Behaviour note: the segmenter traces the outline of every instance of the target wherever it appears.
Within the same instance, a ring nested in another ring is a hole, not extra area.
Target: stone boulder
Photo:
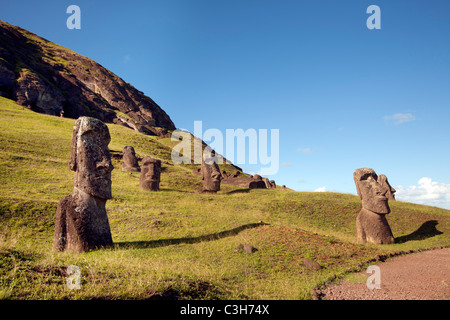
[[[323,268],[320,264],[315,261],[308,258],[304,258],[303,263],[306,267],[311,268],[318,270],[321,270]]]
[[[259,250],[251,245],[247,244],[239,244],[239,246],[233,250],[235,251],[233,252],[240,252],[249,253],[251,254],[255,252],[259,251]]]

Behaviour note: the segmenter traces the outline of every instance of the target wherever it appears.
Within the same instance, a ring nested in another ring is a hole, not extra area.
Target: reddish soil
[[[332,285],[320,291],[320,294],[323,300],[450,300],[450,248],[443,248],[396,257],[390,259],[385,262],[376,263],[380,268],[380,289],[368,289],[365,281],[357,281],[358,283],[349,282],[345,280],[338,284]],[[364,271],[360,273],[368,276],[371,276]]]

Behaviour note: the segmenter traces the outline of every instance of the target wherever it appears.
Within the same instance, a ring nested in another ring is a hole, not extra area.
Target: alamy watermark
[[[81,289],[81,270],[78,266],[74,265],[69,265],[66,272],[70,276],[66,278],[66,284],[67,288],[71,290],[76,289]]]
[[[67,28],[71,30],[76,29],[81,29],[81,8],[77,5],[69,5],[66,10],[66,13],[71,15],[66,19],[66,24]],[[377,5],[371,5],[366,9],[366,13],[371,15],[367,18],[366,23],[367,28],[371,30],[376,29],[381,29],[381,8]]]
[[[75,5],[71,5],[67,7],[66,12],[68,14],[72,14],[67,18],[66,23],[67,28],[71,30],[74,29],[81,29],[81,10],[79,6]]]
[[[371,14],[366,21],[366,25],[369,30],[377,29],[381,29],[381,10],[379,6],[375,5],[371,5],[367,8],[366,12],[367,14]]]
[[[369,290],[377,289],[381,289],[381,270],[379,266],[375,265],[369,265],[365,273],[372,274],[367,278],[366,285]]]
[[[279,168],[279,129],[270,129],[270,144],[269,141],[269,129],[261,129],[257,130],[252,128],[246,130],[240,129],[226,129],[224,134],[221,130],[213,128],[208,129],[203,132],[203,125],[202,121],[194,121],[194,138],[189,132],[182,130],[175,130],[172,134],[172,141],[179,141],[179,143],[173,147],[171,157],[174,164],[202,164],[202,155],[208,154],[209,157],[213,157],[216,164],[224,164],[224,159],[221,155],[225,155],[226,160],[237,165],[262,165],[258,174],[265,175],[273,175],[277,173]],[[203,149],[202,144],[202,140],[209,145]]]

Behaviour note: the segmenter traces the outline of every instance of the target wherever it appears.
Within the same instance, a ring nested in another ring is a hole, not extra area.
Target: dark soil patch
[[[158,292],[150,296],[147,300],[188,300],[192,299],[211,300],[215,300],[219,299],[223,294],[223,292],[213,285],[207,282],[203,281],[194,281],[188,283],[186,288],[169,287],[162,292]]]

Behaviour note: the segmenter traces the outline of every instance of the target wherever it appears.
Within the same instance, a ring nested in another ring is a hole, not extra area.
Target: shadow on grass
[[[115,247],[120,249],[139,248],[152,248],[172,245],[179,244],[189,244],[201,242],[206,241],[211,241],[216,240],[227,237],[236,235],[240,232],[244,230],[259,227],[268,224],[262,222],[247,224],[234,228],[230,230],[226,230],[221,232],[195,237],[178,238],[157,240],[143,241],[117,242],[113,243]]]
[[[436,229],[437,224],[438,226],[438,221],[436,220],[429,220],[424,223],[415,231],[407,235],[402,236],[395,238],[395,243],[404,243],[410,241],[419,240],[423,240],[438,235],[439,235],[444,233]]]
[[[183,190],[172,189],[170,188],[162,187],[156,192],[171,192],[188,193],[194,193],[192,192],[191,192]]]

